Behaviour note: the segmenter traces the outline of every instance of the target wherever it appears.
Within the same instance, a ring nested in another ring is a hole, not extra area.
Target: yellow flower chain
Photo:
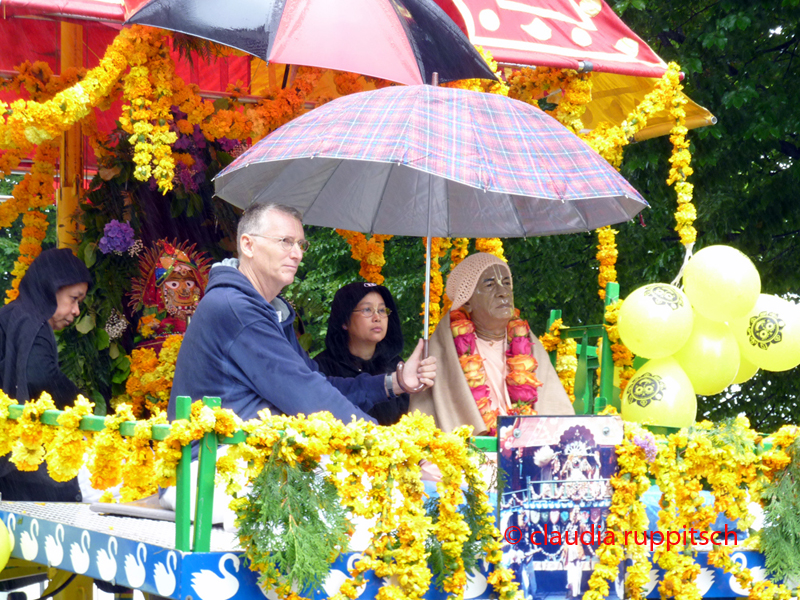
[[[366,235],[360,232],[336,229],[337,233],[351,246],[351,257],[362,262],[359,274],[368,282],[379,284],[383,284],[384,278],[380,271],[385,264],[384,249],[384,242],[394,237],[390,235],[374,234],[367,240]]]
[[[622,395],[628,383],[635,373],[633,366],[634,354],[622,343],[619,333],[617,324],[619,311],[623,302],[619,300],[608,305],[605,310],[605,319],[606,323],[605,327],[611,346],[613,360],[615,367],[619,369],[619,383],[620,395]],[[598,378],[600,374],[600,370],[598,368]]]
[[[56,481],[65,482],[76,477],[84,461],[84,456],[94,433],[80,430],[79,426],[82,418],[93,414],[94,404],[80,394],[72,406],[65,407],[64,411],[57,419],[59,425],[51,441],[46,447],[45,457],[50,477]]]
[[[24,406],[22,416],[18,421],[18,426],[16,432],[17,439],[13,442],[11,450],[11,460],[20,471],[36,471],[45,458],[45,446],[50,443],[54,435],[53,428],[41,425],[40,418],[46,410],[54,410],[55,406],[51,396],[44,392],[39,399],[27,402]]]
[[[571,402],[575,402],[574,389],[575,379],[577,371],[577,342],[573,339],[561,339],[560,330],[564,328],[563,320],[559,318],[552,323],[548,331],[540,336],[539,339],[547,352],[557,351],[555,368],[562,385],[567,393]]]
[[[505,96],[509,95],[509,86],[502,82],[502,79],[495,81],[484,79],[467,79],[442,84],[442,87],[454,88],[481,92],[492,93]],[[476,46],[476,48],[486,62],[489,67],[499,79],[500,72],[499,68],[490,51],[486,50],[480,46]]]
[[[429,312],[429,334],[433,334],[440,320],[442,315],[447,309],[440,305],[444,295],[444,286],[439,259],[445,257],[448,249],[452,246],[450,238],[438,238],[434,237],[431,241],[431,286]],[[422,238],[423,247],[427,248],[427,238]],[[423,301],[421,315],[424,316],[425,304]],[[423,294],[425,290],[426,282],[423,282]]]
[[[476,238],[476,251],[491,254],[504,261],[507,262],[504,253],[502,241],[498,238]]]
[[[680,83],[679,67],[675,64],[674,68],[670,68],[664,76],[670,79],[674,95],[669,105],[669,113],[674,122],[670,136],[670,141],[673,145],[673,150],[669,161],[671,165],[666,185],[674,185],[677,196],[678,208],[675,214],[676,222],[675,230],[679,233],[681,243],[685,246],[695,243],[696,238],[696,230],[693,225],[696,218],[696,209],[692,203],[693,193],[693,185],[685,181],[694,172],[690,165],[691,161],[691,155],[686,137],[688,130],[685,125],[686,117],[685,106],[689,99],[679,94],[683,87]]]
[[[598,292],[601,299],[605,300],[606,288],[608,283],[617,281],[617,272],[615,267],[618,255],[617,246],[615,240],[616,235],[618,232],[609,226],[597,229],[598,241],[598,251],[596,257],[600,264],[599,268],[598,283],[600,288]]]

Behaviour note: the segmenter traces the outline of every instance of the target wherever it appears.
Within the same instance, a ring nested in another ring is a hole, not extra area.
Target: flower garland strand
[[[359,273],[366,281],[380,285],[384,282],[384,277],[381,273],[382,268],[385,264],[384,249],[385,242],[394,236],[389,235],[373,234],[368,241],[364,233],[340,229],[335,230],[351,247],[351,257],[361,262],[361,268]]]
[[[629,382],[635,374],[635,370],[633,366],[634,354],[622,343],[618,329],[618,317],[619,311],[622,305],[622,300],[618,300],[606,306],[605,313],[605,327],[611,347],[613,360],[615,368],[619,373],[619,388],[621,397]],[[598,378],[600,375],[600,369],[598,369]]]
[[[476,238],[476,252],[484,252],[495,256],[505,262],[508,262],[504,255],[504,251],[502,241],[498,238]]]
[[[598,279],[599,289],[598,293],[601,299],[605,301],[607,283],[617,282],[617,277],[616,264],[618,256],[618,252],[615,239],[618,232],[609,226],[597,229],[598,241],[598,249],[596,257],[599,263],[599,272]]]
[[[505,382],[512,405],[508,414],[513,415],[532,415],[537,414],[534,409],[538,396],[537,388],[542,385],[535,374],[538,364],[532,353],[532,345],[530,339],[530,328],[527,322],[519,318],[519,311],[515,309],[515,317],[509,321],[507,328],[507,338],[508,346],[506,362],[508,373]],[[483,359],[478,352],[474,325],[466,312],[461,310],[451,311],[451,332],[453,336],[457,354],[468,385],[490,435],[496,434],[496,423],[499,413],[498,409],[492,408],[490,393]]]
[[[688,177],[692,174],[690,146],[686,138],[688,130],[685,125],[686,117],[685,106],[689,100],[679,92],[684,88],[680,83],[680,75],[676,64],[674,69],[670,68],[665,76],[669,77],[672,88],[675,92],[669,105],[669,113],[674,123],[670,135],[670,141],[674,147],[669,161],[671,165],[666,185],[674,185],[677,196],[678,208],[675,214],[676,224],[675,229],[679,234],[681,243],[689,249],[696,239],[696,230],[693,225],[697,215],[695,207],[692,203],[693,193],[693,184],[687,182]]]
[[[577,357],[577,341],[573,339],[563,339],[559,330],[564,329],[563,320],[559,318],[552,323],[548,331],[541,335],[539,339],[545,349],[549,353],[557,351],[555,368],[560,381],[572,403],[575,401],[574,388],[578,362]]]
[[[431,239],[431,286],[429,310],[429,334],[433,334],[441,318],[442,314],[450,308],[440,305],[444,295],[444,288],[443,279],[441,271],[440,259],[445,257],[447,252],[451,245],[450,238],[437,238],[435,237]],[[422,238],[423,245],[427,250],[427,238]],[[424,316],[425,304],[423,301],[421,315]],[[423,295],[425,291],[426,282],[423,282]]]

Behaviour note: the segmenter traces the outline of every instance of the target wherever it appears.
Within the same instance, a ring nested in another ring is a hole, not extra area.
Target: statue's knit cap
[[[510,274],[510,270],[506,262],[491,254],[485,253],[477,253],[468,256],[454,268],[447,279],[446,290],[448,296],[452,301],[451,310],[456,310],[462,306],[471,298],[483,272],[491,265],[500,265]]]

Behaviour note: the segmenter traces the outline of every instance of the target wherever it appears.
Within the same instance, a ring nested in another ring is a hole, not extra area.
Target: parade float
[[[745,419],[695,423],[694,395],[746,380],[757,369],[787,370],[800,362],[797,308],[781,299],[760,294],[757,274],[736,254],[707,259],[709,248],[691,256],[695,235],[687,127],[711,123],[709,115],[688,123],[678,66],[651,61],[648,84],[618,121],[602,119],[603,109],[592,105],[592,90],[615,85],[577,63],[510,70],[502,83],[468,80],[447,85],[507,95],[546,109],[615,167],[622,161],[624,147],[658,118],[673,145],[669,182],[677,193],[676,229],[687,251],[682,284],[652,284],[618,302],[615,231],[608,226],[598,231],[599,284],[606,306],[605,324],[566,328],[555,313],[543,340],[580,415],[622,412],[624,431],[617,416],[577,417],[594,437],[593,423],[606,423],[619,433],[612,444],[597,444],[562,427],[563,438],[519,442],[528,416],[500,427],[498,438],[471,442],[467,429],[444,435],[427,418],[411,414],[391,428],[314,418],[267,415],[246,424],[218,406],[218,399],[183,399],[178,421],[168,425],[164,412],[180,341],[204,286],[209,263],[230,251],[236,212],[212,196],[211,177],[253,143],[306,110],[336,97],[388,85],[387,80],[315,67],[267,67],[223,48],[173,37],[159,30],[135,25],[104,36],[108,43],[87,71],[81,62],[55,76],[53,65],[21,62],[4,87],[27,99],[4,103],[0,135],[3,174],[27,165],[30,170],[1,208],[5,227],[22,215],[24,226],[15,283],[41,249],[56,171],[59,165],[59,239],[72,245],[102,284],[90,295],[77,326],[62,338],[67,372],[93,393],[64,412],[56,411],[47,396],[20,406],[11,398],[0,397],[0,449],[21,469],[36,469],[44,460],[55,480],[71,479],[85,463],[96,490],[118,489],[123,504],[154,494],[158,486],[177,485],[179,502],[174,524],[142,507],[138,519],[97,514],[88,507],[0,503],[0,513],[9,535],[7,577],[28,576],[36,564],[169,598],[250,598],[275,593],[283,597],[516,597],[530,582],[517,565],[525,561],[521,548],[506,537],[512,518],[530,533],[547,523],[564,533],[602,522],[603,537],[579,556],[551,548],[535,567],[541,577],[556,562],[576,564],[587,600],[616,596],[787,598],[795,525],[799,429],[791,424],[766,437],[752,430]],[[431,238],[430,328],[448,308],[440,266],[457,264],[470,249],[504,255],[498,238]],[[755,503],[765,507],[764,527],[743,545],[627,544],[628,535],[717,530],[720,516],[745,539]],[[250,78],[250,90],[235,86],[209,97],[177,75],[179,71],[194,79],[213,54]],[[380,283],[388,235],[341,230],[366,280]],[[210,525],[214,483],[241,490],[243,476],[257,493],[236,500],[240,539]],[[68,142],[78,123],[93,151],[95,176],[86,187]],[[483,451],[506,457],[506,472],[531,470],[492,489],[479,472]],[[199,490],[188,489],[189,443],[202,443]],[[492,18],[485,16],[464,27],[491,52]],[[581,30],[609,12],[602,3],[586,3]],[[444,477],[435,485],[422,480],[420,461],[435,463]],[[615,52],[629,62],[638,39],[631,33]],[[102,130],[102,109],[115,110],[120,127]],[[176,58],[181,51],[195,54],[191,68]],[[263,97],[253,94],[257,74],[262,74]],[[115,513],[110,492],[99,510]],[[368,534],[352,526],[360,519],[372,525]],[[456,2],[463,19],[478,12]],[[733,306],[720,311],[718,298],[730,299]],[[194,516],[189,507],[193,493],[199,498]],[[61,588],[67,579],[55,577],[52,590]],[[217,458],[219,443],[231,449]],[[634,366],[634,353],[648,362]],[[547,36],[540,25],[530,35]],[[653,501],[651,483],[661,491]]]

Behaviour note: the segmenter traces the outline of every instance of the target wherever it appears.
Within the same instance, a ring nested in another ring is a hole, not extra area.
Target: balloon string
[[[685,253],[683,263],[678,273],[675,278],[671,283],[671,285],[684,289],[682,285],[680,285],[685,268],[692,256],[693,250],[694,242],[685,245]]]

